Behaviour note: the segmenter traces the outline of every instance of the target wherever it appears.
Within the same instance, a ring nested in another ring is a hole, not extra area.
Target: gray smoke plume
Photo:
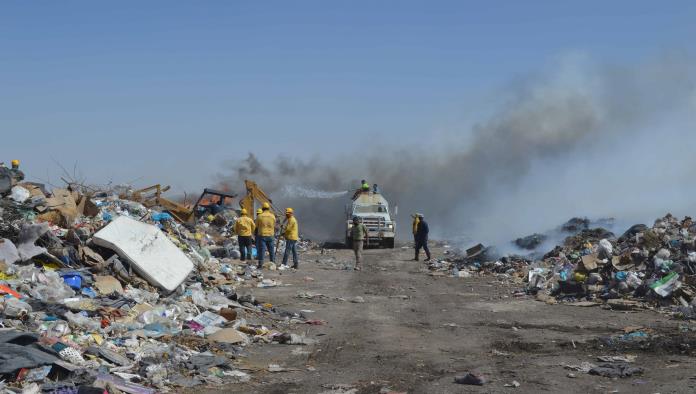
[[[501,105],[489,118],[474,125],[468,132],[417,146],[407,146],[345,156],[331,160],[317,158],[310,160],[281,157],[270,163],[262,163],[251,153],[245,161],[230,163],[231,171],[219,177],[221,182],[237,190],[245,178],[254,179],[283,206],[293,206],[301,219],[304,233],[317,239],[341,239],[347,194],[337,195],[333,198],[312,198],[311,194],[288,193],[289,188],[311,190],[317,195],[356,189],[361,178],[378,184],[390,202],[399,206],[400,238],[410,237],[409,212],[424,212],[435,237],[459,237],[463,235],[487,242],[502,242],[530,232],[552,228],[573,216],[605,217],[612,216],[628,221],[644,219],[670,211],[687,212],[696,208],[689,200],[696,188],[687,181],[696,160],[690,150],[695,147],[696,69],[690,58],[671,56],[638,65],[623,66],[595,64],[579,56],[570,56],[537,74],[518,80],[501,93]]]

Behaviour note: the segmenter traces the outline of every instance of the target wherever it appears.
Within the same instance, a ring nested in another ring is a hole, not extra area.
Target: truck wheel
[[[390,239],[385,239],[383,242],[384,248],[388,248],[393,249],[394,247],[394,239],[392,238],[388,238]]]

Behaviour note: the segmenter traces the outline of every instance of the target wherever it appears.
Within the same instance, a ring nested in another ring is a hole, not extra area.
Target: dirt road
[[[291,310],[312,310],[306,316],[327,321],[325,325],[294,325],[288,330],[305,333],[319,343],[306,346],[259,344],[249,346],[237,366],[252,372],[252,381],[209,392],[256,393],[376,393],[392,391],[414,393],[559,393],[598,393],[617,392],[648,393],[695,392],[694,357],[688,355],[696,341],[690,327],[684,322],[671,320],[653,311],[616,311],[593,307],[550,305],[530,297],[513,298],[514,287],[493,277],[457,278],[429,276],[422,263],[407,261],[413,256],[411,250],[366,250],[366,270],[359,272],[339,269],[342,263],[353,262],[349,250],[304,253],[300,271],[288,273],[275,272],[265,276],[281,280],[285,286],[252,290],[257,299]],[[584,362],[598,363],[598,355],[637,355],[632,365],[644,368],[643,375],[619,379],[606,378],[564,368]],[[642,345],[640,350],[629,344],[602,342],[599,338],[622,334],[627,326],[641,326],[644,331],[664,334],[666,339]],[[482,372],[489,381],[483,386],[455,385],[453,378],[468,371]],[[294,370],[286,372],[267,372],[270,363]],[[315,298],[298,298],[300,293],[311,293]],[[520,383],[518,388],[504,386],[514,381]],[[364,303],[351,302],[357,296],[364,298]]]

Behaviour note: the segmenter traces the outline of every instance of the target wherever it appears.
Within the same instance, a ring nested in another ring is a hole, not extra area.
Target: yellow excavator
[[[161,207],[167,211],[178,221],[182,223],[193,224],[203,211],[213,203],[231,206],[231,200],[238,198],[237,194],[206,188],[195,203],[191,206],[186,205],[167,199],[161,194],[170,190],[170,186],[163,186],[157,184],[132,192],[127,198],[141,203],[145,206],[149,208],[157,206]],[[264,191],[254,182],[250,180],[245,180],[246,194],[239,202],[240,207],[246,209],[249,213],[251,217],[255,217],[255,203],[258,202],[259,206],[264,203],[268,203],[272,211],[277,218],[281,218],[284,216],[282,212],[274,206],[272,201]]]
[[[250,180],[245,180],[245,185],[247,193],[240,201],[240,207],[244,209],[253,217],[256,211],[255,206],[255,202],[259,202],[260,204],[267,203],[270,205],[272,211],[277,218],[279,218],[284,216],[282,212],[274,206],[272,201],[264,191],[254,182]]]
[[[141,203],[148,208],[159,206],[167,211],[178,221],[182,223],[194,224],[199,214],[204,211],[201,208],[207,207],[214,203],[226,205],[227,200],[232,200],[238,195],[217,190],[206,188],[204,190],[196,202],[191,207],[168,199],[161,196],[161,194],[169,190],[170,186],[163,186],[158,184],[135,191],[130,195],[130,199]]]

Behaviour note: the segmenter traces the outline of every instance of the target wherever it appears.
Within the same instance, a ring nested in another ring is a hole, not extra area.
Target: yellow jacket
[[[419,222],[420,222],[420,220],[418,216],[415,216],[413,222],[413,226],[412,230],[414,235],[416,234]]]
[[[256,224],[259,229],[259,235],[264,237],[271,236],[275,236],[275,228],[276,220],[274,215],[268,211],[264,211],[263,213],[257,216]]]
[[[245,215],[238,218],[235,224],[234,229],[238,236],[250,236],[253,234],[256,227],[254,220],[249,217]]]
[[[296,218],[292,215],[287,221],[284,230],[283,234],[286,240],[295,241],[299,239],[298,230],[298,224]]]

